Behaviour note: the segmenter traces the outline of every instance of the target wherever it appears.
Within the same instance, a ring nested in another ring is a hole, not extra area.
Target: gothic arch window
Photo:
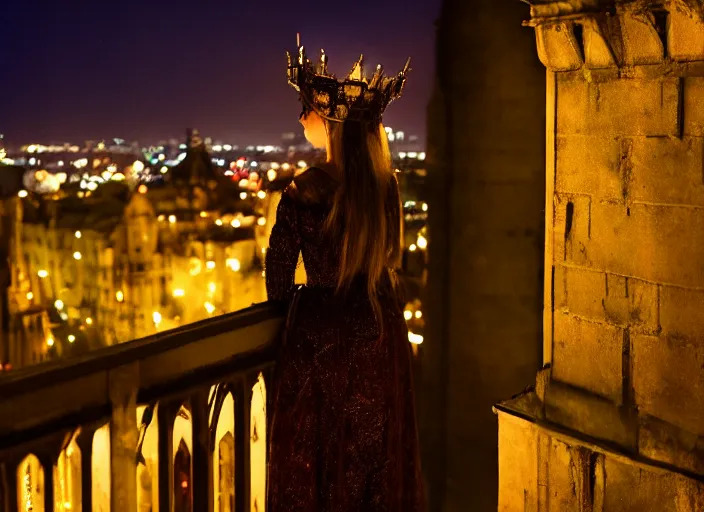
[[[192,503],[191,460],[191,456],[188,447],[182,438],[175,453],[174,464],[174,512],[192,512]]]

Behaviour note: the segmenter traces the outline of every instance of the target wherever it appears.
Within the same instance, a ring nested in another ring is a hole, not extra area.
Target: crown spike
[[[374,89],[378,88],[379,83],[380,83],[383,76],[383,66],[380,64],[378,64],[370,82],[369,83],[369,87],[370,89]]]
[[[411,57],[409,57],[401,74],[405,76],[410,70]]]
[[[326,54],[324,49],[321,49],[321,56],[319,74],[324,75],[328,75],[328,58]]]
[[[296,36],[296,46],[299,47],[301,46],[301,40],[300,33],[297,33]]]
[[[364,80],[363,62],[364,60],[364,55],[362,54],[359,59],[354,65],[352,69],[349,74],[349,80],[362,81]]]

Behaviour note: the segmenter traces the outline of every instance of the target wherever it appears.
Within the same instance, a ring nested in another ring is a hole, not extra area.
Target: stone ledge
[[[554,437],[572,445],[578,445],[642,467],[650,471],[675,473],[699,482],[704,482],[704,437],[694,435],[667,423],[648,416],[623,410],[601,398],[591,396],[586,392],[553,381],[545,391],[546,401],[541,403],[535,391],[528,391],[514,398],[495,405],[493,409],[496,414],[501,413],[520,418],[534,424]],[[584,418],[588,418],[583,424],[576,424]]]
[[[523,25],[535,28],[538,51],[541,62],[549,69],[557,72],[611,68],[627,68],[638,65],[655,65],[665,62],[688,62],[704,60],[704,7],[699,0],[663,0],[659,2],[644,0],[561,0],[555,1],[523,0],[531,6],[531,18]]]

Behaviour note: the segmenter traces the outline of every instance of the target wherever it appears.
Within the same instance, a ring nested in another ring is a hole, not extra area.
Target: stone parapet
[[[593,432],[584,433],[581,427],[585,422],[594,424],[602,435],[610,428],[614,434],[630,437],[628,433],[632,426],[625,415],[600,411],[603,405],[578,396],[564,389],[561,400],[565,404],[570,403],[571,415],[587,417],[579,420],[579,429],[556,422],[540,412],[539,400],[532,391],[495,407],[499,420],[499,512],[513,512],[518,510],[574,512],[616,512],[656,510],[660,512],[691,512],[704,510],[704,478],[675,466],[670,462],[651,459],[659,444],[666,443],[668,455],[674,441],[666,436],[678,435],[660,426],[640,425],[640,443],[649,447],[638,452],[595,436]],[[598,426],[598,417],[612,424]],[[684,443],[684,439],[678,439],[677,443]]]

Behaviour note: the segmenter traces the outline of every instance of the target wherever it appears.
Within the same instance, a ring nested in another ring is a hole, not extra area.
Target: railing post
[[[213,451],[210,442],[208,399],[208,388],[204,388],[192,395],[190,400],[192,417],[193,439],[192,477],[193,481],[193,502],[195,511],[214,511],[213,480],[213,463],[212,459]]]
[[[167,401],[160,401],[158,407],[157,419],[158,433],[158,477],[159,511],[169,512],[173,511],[174,503],[174,494],[172,489],[174,468],[173,433],[173,427],[175,418],[180,406],[180,402],[174,403]]]
[[[137,512],[136,455],[138,432],[136,414],[136,400],[139,383],[139,363],[135,363],[110,370],[108,378],[110,399],[112,404],[112,413],[110,428],[111,512]]]
[[[251,464],[250,445],[251,397],[251,388],[246,376],[236,381],[234,387],[235,393],[235,484],[236,512],[249,512],[251,499]]]
[[[92,510],[92,465],[93,439],[95,431],[95,427],[83,427],[76,441],[81,453],[81,509],[84,511]]]

